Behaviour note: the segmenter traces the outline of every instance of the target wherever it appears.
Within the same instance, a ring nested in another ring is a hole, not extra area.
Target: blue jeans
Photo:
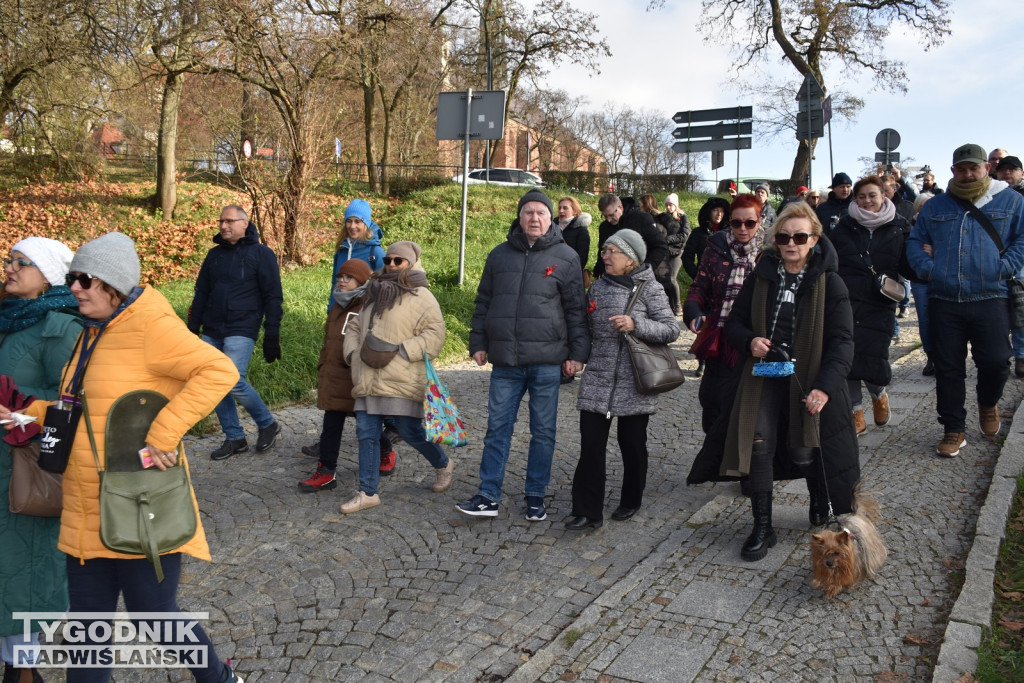
[[[265,429],[274,423],[274,418],[257,392],[246,380],[247,370],[255,345],[255,340],[244,336],[229,336],[222,340],[217,340],[202,334],[202,340],[223,352],[234,364],[240,375],[239,381],[217,405],[215,411],[223,431],[227,439],[236,440],[245,439],[245,433],[241,426],[236,405],[236,401],[243,406],[255,422],[258,429]]]
[[[161,565],[165,575],[163,583],[157,581],[153,564],[147,559],[93,558],[82,563],[76,558],[68,555],[66,564],[71,612],[112,612],[116,610],[119,594],[123,594],[127,612],[179,612],[176,597],[181,567],[181,554],[161,555]],[[189,669],[199,683],[220,683],[224,675],[224,665],[219,659],[209,638],[200,625],[191,630],[197,642],[190,642],[187,637],[177,644],[207,646],[207,667]],[[77,669],[69,667],[66,680],[70,683],[104,683],[110,679],[110,668]],[[101,644],[92,642],[86,634],[86,644]]]
[[[927,283],[911,282],[911,288],[919,325],[919,335],[922,342],[923,351],[930,356],[932,352],[931,333],[929,324],[928,305],[928,287]]]
[[[493,366],[490,380],[488,408],[488,422],[480,468],[480,485],[477,493],[495,502],[500,502],[505,470],[520,403],[528,390],[531,438],[529,446],[525,488],[525,495],[529,497],[544,497],[550,478],[555,442],[561,370],[560,365],[545,365],[509,366]]]
[[[359,490],[368,495],[377,494],[380,476],[379,471],[381,460],[380,438],[386,416],[369,414],[364,411],[356,411],[356,426],[358,442],[359,470]],[[427,441],[422,419],[405,416],[396,416],[386,418],[393,423],[398,433],[407,444],[423,455],[434,469],[447,467],[449,460],[441,446],[435,443]]]
[[[966,421],[966,359],[968,342],[977,371],[977,401],[979,406],[990,407],[998,404],[1010,371],[1008,360],[1011,352],[1009,340],[1009,300],[1004,297],[973,302],[957,303],[935,298],[929,300],[929,309],[936,382],[936,404],[939,420],[947,432],[964,432]]]

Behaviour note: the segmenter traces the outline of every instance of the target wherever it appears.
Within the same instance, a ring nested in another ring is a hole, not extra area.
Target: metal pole
[[[463,171],[462,201],[460,239],[458,285],[462,285],[464,280],[467,211],[468,197],[468,180],[470,149],[470,131],[472,102],[473,92],[471,88],[466,91],[466,108]]]
[[[829,150],[830,174],[833,178],[835,176],[833,156],[832,138],[831,119],[828,124]]]

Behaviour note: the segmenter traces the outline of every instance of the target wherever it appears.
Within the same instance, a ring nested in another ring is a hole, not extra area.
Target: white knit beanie
[[[35,264],[51,286],[65,285],[66,279],[73,256],[73,252],[65,245],[59,241],[43,237],[33,236],[23,239],[12,246],[11,251],[18,251]]]

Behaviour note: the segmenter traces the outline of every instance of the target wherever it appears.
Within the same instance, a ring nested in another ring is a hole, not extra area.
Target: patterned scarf
[[[66,286],[61,285],[52,287],[37,298],[26,299],[11,297],[0,302],[0,333],[9,333],[24,330],[34,325],[44,318],[50,311],[61,310],[77,315],[77,301]]]
[[[389,272],[383,271],[371,277],[365,285],[364,307],[373,304],[372,317],[380,318],[384,312],[393,308],[403,293],[411,293],[415,295],[415,290],[420,287],[427,287],[427,280],[425,272],[418,270]],[[398,278],[405,272],[405,280],[408,284],[407,286],[400,283]]]
[[[736,298],[749,274],[752,270],[761,251],[761,229],[745,244],[739,242],[734,236],[731,230],[726,233],[726,237],[730,252],[733,256],[733,265],[728,277],[719,318],[717,323],[718,327],[723,328],[728,318]]]

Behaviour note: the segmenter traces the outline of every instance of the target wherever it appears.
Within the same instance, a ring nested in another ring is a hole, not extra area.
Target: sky
[[[910,166],[930,165],[941,185],[949,181],[952,150],[969,141],[990,150],[999,146],[1024,159],[1024,3],[1019,0],[950,0],[951,33],[941,46],[925,51],[917,37],[894,29],[887,40],[887,56],[906,62],[907,93],[894,94],[878,90],[870,78],[862,77],[842,86],[862,96],[866,104],[854,122],[832,122],[832,154],[835,172],[845,171],[856,180],[865,166],[858,158],[874,155],[876,133],[887,128],[896,129],[902,140],[897,152],[915,159]],[[754,104],[754,149],[739,152],[739,176],[789,177],[796,150],[796,138],[785,135],[769,140],[759,138],[756,103],[729,84],[736,80],[733,55],[722,38],[710,45],[699,36],[700,0],[666,0],[664,9],[647,11],[648,0],[572,0],[574,5],[598,15],[598,25],[613,52],[596,75],[578,66],[560,65],[543,81],[548,88],[565,90],[571,97],[589,100],[586,108],[595,109],[610,101],[665,113],[668,132],[674,127],[670,118],[675,112]],[[831,183],[827,129],[825,138],[819,140],[812,166],[814,187],[825,188]],[[781,63],[781,52],[776,48],[767,67],[774,74],[791,78],[797,74],[792,65]],[[736,175],[736,151],[728,151],[719,178]],[[844,75],[835,67],[825,73],[826,86],[836,87]],[[697,167],[701,178],[715,180],[709,159]],[[523,0],[531,8],[536,0]]]

